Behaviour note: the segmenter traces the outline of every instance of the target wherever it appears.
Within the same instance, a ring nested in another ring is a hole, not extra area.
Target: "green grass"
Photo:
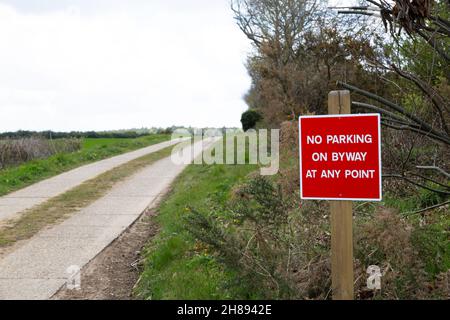
[[[31,161],[18,166],[0,170],[0,196],[10,193],[42,180],[80,166],[86,164],[104,159],[113,156],[165,141],[170,139],[170,135],[155,135],[157,134],[133,139],[84,139],[82,149],[78,152],[58,154],[45,159]]]
[[[190,165],[180,176],[175,183],[172,191],[162,203],[158,210],[156,220],[160,227],[160,233],[147,246],[144,252],[144,267],[134,294],[139,298],[160,300],[181,299],[191,300],[204,299],[261,299],[258,292],[249,290],[244,283],[238,283],[239,276],[216,259],[216,253],[209,251],[208,246],[194,240],[186,230],[185,217],[189,217],[192,208],[199,212],[221,214],[227,212],[223,208],[229,199],[233,187],[246,181],[249,173],[257,168],[253,166]],[[414,227],[411,240],[420,255],[420,262],[423,266],[423,271],[430,281],[450,268],[450,240],[449,236],[450,224],[448,209],[427,216],[428,223],[425,227],[419,225],[420,215],[404,214],[404,218]],[[425,191],[419,191],[419,196],[400,198],[387,193],[383,205],[394,208],[403,214],[442,200]],[[365,204],[356,210],[363,219],[369,221],[373,218],[373,212],[381,207],[377,204]],[[408,284],[402,284],[399,278],[399,288],[405,289],[404,297],[410,297],[412,288]],[[408,275],[408,271],[401,270]]]
[[[146,259],[145,266],[135,293],[140,297],[146,299],[185,299],[189,300],[204,299],[233,299],[240,295],[238,286],[229,285],[235,280],[231,271],[224,270],[223,266],[217,262],[213,254],[208,252],[206,248],[192,239],[183,226],[183,216],[189,212],[188,206],[206,210],[212,206],[217,207],[222,207],[229,198],[232,187],[243,181],[248,174],[257,168],[256,166],[248,165],[190,165],[179,177],[175,183],[172,191],[158,210],[157,222],[161,229],[159,235],[147,247],[145,253]]]

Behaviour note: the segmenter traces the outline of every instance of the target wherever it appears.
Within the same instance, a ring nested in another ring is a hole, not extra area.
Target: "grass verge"
[[[241,206],[226,206],[231,194],[240,195],[234,186],[254,180],[247,175],[253,170],[248,166],[202,166],[189,166],[177,180],[171,193],[160,206],[156,220],[161,230],[158,236],[149,243],[143,255],[144,259],[143,271],[135,291],[137,297],[145,299],[174,299],[185,300],[208,299],[327,299],[331,297],[329,210],[327,203],[314,201],[300,202],[298,198],[297,168],[288,167],[279,177],[273,177],[277,193],[264,191],[263,184],[254,184],[243,194]],[[450,259],[448,207],[425,214],[408,214],[414,207],[429,205],[441,200],[425,192],[420,192],[420,197],[406,199],[388,195],[382,204],[362,203],[355,204],[355,290],[357,299],[445,299],[448,295],[448,283]],[[378,265],[383,271],[382,290],[377,292],[367,291],[367,268],[371,265]],[[282,220],[284,213],[288,219],[278,224],[272,223],[271,213]],[[252,252],[244,260],[242,252]],[[269,271],[265,274],[257,275],[261,269]],[[246,224],[236,219],[246,218]],[[276,204],[281,211],[273,210]],[[202,216],[206,219],[193,219]]]
[[[83,165],[104,159],[113,156],[165,141],[170,139],[170,135],[164,135],[157,134],[133,139],[84,139],[81,151],[70,153],[61,153],[45,159],[36,160],[25,163],[19,166],[0,170],[0,196],[7,194],[20,189],[37,182]]]
[[[7,225],[0,229],[0,248],[9,246],[18,241],[30,238],[43,228],[47,226],[63,220],[81,208],[85,207],[104,195],[112,188],[114,184],[134,174],[143,168],[159,160],[169,156],[174,146],[172,146],[139,158],[104,173],[95,178],[88,181],[59,196],[53,198],[42,204],[28,210],[16,220],[10,221]]]
[[[224,269],[222,265],[217,262],[213,254],[207,251],[201,244],[197,242],[187,233],[182,221],[182,216],[188,213],[190,205],[198,209],[224,206],[230,196],[230,192],[233,187],[245,179],[248,174],[257,168],[253,165],[190,165],[177,179],[172,190],[160,207],[156,218],[161,230],[157,237],[149,243],[145,251],[145,265],[135,293],[138,297],[146,299],[193,299],[229,299],[243,296],[239,291],[239,287],[232,283],[234,278],[232,272]]]

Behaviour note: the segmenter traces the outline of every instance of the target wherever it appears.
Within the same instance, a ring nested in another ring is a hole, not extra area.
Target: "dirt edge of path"
[[[52,296],[51,300],[134,300],[136,299],[132,294],[134,287],[138,280],[140,275],[140,267],[141,253],[144,247],[158,232],[159,228],[154,219],[157,213],[158,207],[165,195],[171,191],[165,191],[141,215],[138,219],[117,238],[86,265],[81,269],[81,290],[68,290],[65,285],[54,295]]]

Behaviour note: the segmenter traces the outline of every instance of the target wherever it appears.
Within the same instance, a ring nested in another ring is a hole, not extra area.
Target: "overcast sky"
[[[180,125],[205,126],[240,126],[240,114],[247,108],[242,97],[251,85],[244,64],[251,45],[234,23],[228,0],[0,0],[0,131],[19,130],[102,130],[141,127]]]

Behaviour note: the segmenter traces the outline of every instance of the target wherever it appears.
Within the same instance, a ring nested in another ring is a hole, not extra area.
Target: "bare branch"
[[[425,185],[417,182],[403,175],[397,174],[387,174],[382,176],[384,177],[382,178],[395,178],[402,179],[410,183],[419,187],[430,191],[433,192],[446,195],[450,195],[450,192],[449,192],[442,190],[432,188]]]
[[[423,38],[436,52],[438,52],[441,57],[448,62],[450,61],[450,56],[445,53],[444,51],[437,43],[435,36],[431,35],[427,35],[427,34],[419,30],[417,30],[417,34]]]
[[[435,180],[436,179],[432,179],[429,177],[423,176],[423,175],[412,172],[409,173],[409,174],[416,177],[420,178],[432,183],[440,186],[446,189],[450,189],[450,185],[447,184],[447,185]]]
[[[407,123],[408,120],[404,118],[399,116],[394,113],[384,109],[370,104],[359,102],[354,101],[353,100],[352,105],[358,107],[375,111],[379,113],[390,117],[399,120],[397,121],[402,121]]]
[[[432,170],[438,171],[439,172],[444,175],[448,178],[450,179],[450,174],[441,168],[440,168],[436,166],[416,166],[417,169]]]
[[[418,133],[432,139],[437,140],[446,144],[450,144],[450,141],[443,138],[422,130],[409,126],[398,126],[392,125],[382,121],[382,125],[397,130],[407,130]]]
[[[416,76],[408,72],[404,71],[400,69],[393,64],[392,67],[396,73],[397,73],[402,77],[414,83],[423,93],[429,97],[435,106],[437,110],[440,114],[442,119],[444,120],[442,113],[442,107],[448,112],[450,112],[449,101],[447,101],[441,96],[439,94],[436,90]],[[446,129],[446,130],[448,134],[448,129]]]

